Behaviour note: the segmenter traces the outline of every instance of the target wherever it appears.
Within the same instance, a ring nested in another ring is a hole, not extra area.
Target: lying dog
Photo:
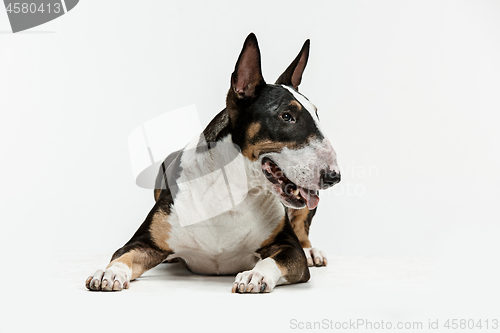
[[[201,135],[181,150],[170,155],[163,163],[156,183],[155,196],[156,203],[144,222],[130,240],[120,249],[116,251],[105,271],[99,270],[85,281],[89,290],[121,290],[130,286],[130,281],[166,260],[179,257],[193,273],[225,275],[238,273],[231,292],[249,293],[270,292],[275,286],[308,281],[310,277],[308,265],[326,265],[326,259],[319,250],[312,249],[308,238],[309,226],[319,201],[318,192],[341,181],[335,152],[320,128],[316,107],[297,90],[309,55],[309,39],[305,42],[299,54],[274,84],[266,84],[262,76],[260,52],[256,37],[252,32],[246,39],[232,75],[225,109],[214,118]],[[221,213],[214,208],[227,206],[227,191],[232,192],[230,207]],[[236,192],[245,194],[235,202],[234,196]]]

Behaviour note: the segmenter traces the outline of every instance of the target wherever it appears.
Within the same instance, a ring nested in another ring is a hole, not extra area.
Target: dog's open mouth
[[[311,190],[298,186],[288,179],[283,171],[268,157],[264,157],[261,164],[261,168],[268,181],[272,183],[278,193],[286,203],[295,208],[304,208],[305,205],[310,209],[316,208],[319,202],[318,191],[316,190]]]

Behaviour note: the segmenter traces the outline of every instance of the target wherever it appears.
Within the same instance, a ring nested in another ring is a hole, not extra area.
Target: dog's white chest
[[[259,257],[256,251],[273,232],[284,216],[284,208],[274,197],[270,196],[266,198],[250,198],[236,208],[209,220],[186,226],[181,226],[174,206],[169,221],[172,227],[168,241],[169,245],[175,253],[172,257],[182,257],[193,272],[203,274],[232,274],[253,268]],[[263,206],[268,208],[263,210]]]

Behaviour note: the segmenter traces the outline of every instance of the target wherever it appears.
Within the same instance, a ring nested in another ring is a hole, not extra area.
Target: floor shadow
[[[209,282],[221,283],[225,284],[234,282],[236,274],[232,275],[206,275],[196,274],[189,271],[183,264],[179,262],[180,263],[164,263],[159,265],[153,269],[142,275],[142,278],[146,278],[149,280],[182,281],[205,282]]]

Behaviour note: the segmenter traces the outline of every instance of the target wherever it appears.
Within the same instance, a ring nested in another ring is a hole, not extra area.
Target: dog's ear
[[[298,87],[301,83],[302,75],[307,64],[309,53],[310,45],[310,41],[308,38],[305,42],[301,50],[296,58],[279,78],[276,82],[276,84],[283,84],[289,86],[291,86],[298,91]]]
[[[260,85],[265,84],[265,82],[262,76],[260,51],[258,45],[257,39],[254,33],[250,33],[246,39],[231,77],[231,87],[239,99],[247,99],[255,97],[256,91]]]

